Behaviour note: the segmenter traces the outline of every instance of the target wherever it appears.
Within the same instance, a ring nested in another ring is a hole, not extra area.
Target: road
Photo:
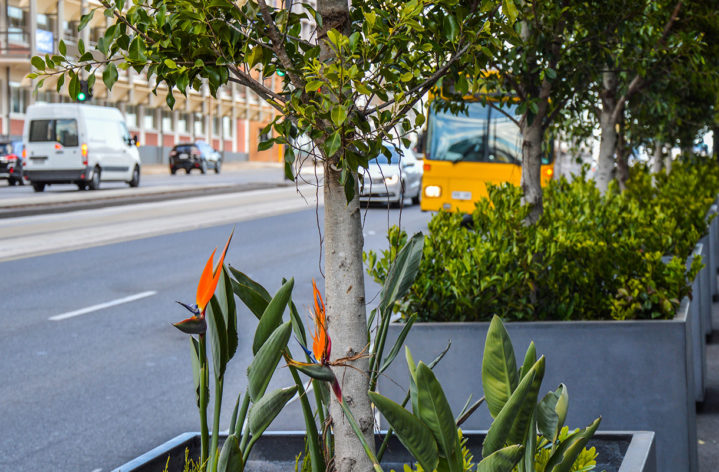
[[[0,456],[0,471],[35,471],[106,472],[180,433],[198,429],[187,337],[169,325],[187,315],[174,301],[192,302],[201,268],[214,247],[223,245],[233,226],[236,230],[226,261],[265,285],[271,292],[279,288],[282,277],[295,276],[294,300],[304,313],[311,302],[311,279],[321,279],[318,216],[321,222],[322,207],[313,205],[311,193],[306,201],[284,188],[235,195],[235,202],[209,197],[68,213],[7,219],[0,228],[0,254],[26,238],[47,254],[33,257],[21,252],[0,263],[0,272],[5,287],[0,335]],[[255,318],[243,307],[239,312],[240,349],[228,368],[222,428],[226,428],[237,393],[243,390]],[[366,248],[384,248],[387,225],[398,222],[400,211],[376,208],[366,211],[364,229]],[[425,228],[429,217],[414,207],[401,211],[402,226],[411,231]],[[276,429],[302,429],[299,414],[291,409],[277,420]],[[286,371],[280,370],[272,384],[276,386],[290,385]],[[72,238],[82,238],[83,249],[69,250]],[[369,282],[367,296],[375,300],[378,287]],[[259,201],[272,202],[266,210],[258,211]],[[142,233],[142,227],[162,227],[166,229]]]

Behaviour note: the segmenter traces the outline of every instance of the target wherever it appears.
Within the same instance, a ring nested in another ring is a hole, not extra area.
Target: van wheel
[[[8,179],[8,185],[11,186],[15,186],[17,183],[17,181],[13,178],[12,177]]]
[[[200,164],[200,168],[201,174],[206,174],[207,170],[207,164],[206,160],[203,159]]]
[[[412,203],[416,205],[419,204],[420,204],[421,200],[422,190],[422,181],[420,180],[419,184],[419,188],[416,196],[414,197],[412,197]]]
[[[133,171],[132,178],[128,183],[131,188],[135,188],[139,186],[140,182],[140,170],[138,166],[135,166]]]
[[[190,174],[192,168],[190,167],[186,167],[185,170],[186,174]]]
[[[215,164],[215,169],[214,169],[216,174],[219,174],[221,170],[221,165],[222,165],[220,160],[217,160]]]
[[[83,191],[86,190],[87,186],[85,182],[77,182],[77,186],[79,191]]]
[[[43,192],[45,188],[46,183],[34,183],[33,186],[34,191],[37,192]]]
[[[170,169],[171,175],[175,175],[177,171],[177,168],[175,167],[170,167]]]
[[[92,177],[90,181],[88,181],[87,186],[89,190],[98,190],[100,186],[101,170],[97,167],[96,167],[93,172],[93,173]]]

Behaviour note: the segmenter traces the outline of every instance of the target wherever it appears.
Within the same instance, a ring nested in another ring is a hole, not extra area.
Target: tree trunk
[[[340,172],[331,165],[326,163],[324,176],[325,278],[327,323],[332,342],[331,361],[365,352],[367,342],[364,276],[362,261],[363,239],[358,194],[347,204],[344,187],[340,182]],[[368,358],[362,358],[348,363],[355,368],[333,368],[340,383],[345,400],[355,417],[370,445],[374,446],[373,435],[374,420],[368,395],[369,386],[368,375]],[[333,425],[335,452],[335,467],[338,472],[364,472],[372,470],[372,463],[367,457],[361,444],[343,414],[341,407],[333,396],[330,409]]]
[[[653,153],[651,159],[650,170],[652,174],[656,174],[661,172],[663,166],[662,151],[662,146],[661,142],[657,140],[654,147]]]
[[[522,151],[522,163],[521,186],[523,193],[523,203],[530,206],[529,212],[525,220],[525,224],[532,225],[538,221],[543,211],[543,192],[541,186],[541,172],[542,140],[543,136],[542,119],[544,117],[538,114],[530,125],[525,114],[520,124],[523,142]]]
[[[605,193],[611,180],[614,166],[614,153],[616,148],[617,140],[616,122],[613,117],[617,102],[616,95],[617,80],[615,71],[605,71],[602,75],[602,89],[601,94],[602,104],[602,108],[600,112],[600,121],[601,135],[596,177],[595,178],[597,187],[603,195]]]
[[[616,161],[617,159],[617,173],[616,177],[621,191],[626,190],[626,183],[629,178],[629,172],[628,157],[629,153],[626,148],[626,143],[623,131],[617,134]],[[623,123],[620,123],[619,129],[623,130]]]
[[[712,151],[715,158],[719,161],[719,125],[715,124],[712,131],[713,131],[713,144]]]

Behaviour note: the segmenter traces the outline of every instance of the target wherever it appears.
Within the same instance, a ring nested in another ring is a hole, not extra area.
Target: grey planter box
[[[601,429],[656,432],[657,462],[659,472],[698,471],[695,396],[695,352],[693,347],[699,319],[690,315],[690,302],[685,298],[673,320],[535,322],[509,322],[504,324],[511,337],[520,363],[529,342],[534,340],[538,353],[547,356],[547,366],[541,394],[555,388],[560,383],[566,383],[569,392],[570,406],[566,424],[573,428],[586,426],[598,416],[602,416]],[[453,410],[458,413],[471,393],[476,399],[482,395],[481,367],[488,322],[470,323],[415,323],[406,340],[415,360],[432,361],[451,339],[452,346],[435,371],[446,392]],[[408,383],[407,367],[400,355],[380,381],[380,392],[400,402],[404,397]],[[468,429],[483,429],[489,426],[491,419],[486,408],[482,406],[463,426]],[[391,347],[403,326],[394,323],[390,328],[387,344]]]
[[[711,317],[711,297],[707,295],[706,281],[708,281],[709,269],[705,264],[692,283],[692,295],[688,310],[688,317],[695,321],[691,325],[693,372],[695,401],[700,402],[704,401],[705,391],[706,365],[706,339],[707,333],[706,328],[707,322],[705,316]],[[708,252],[703,244],[698,243],[687,261],[687,268],[689,267],[694,256],[701,255],[703,261],[706,261]]]
[[[597,459],[597,471],[616,472],[657,472],[656,464],[654,434],[650,432],[600,432],[591,440],[588,447],[595,447],[599,455]],[[295,457],[304,451],[304,432],[266,432],[253,449],[246,467],[247,472],[290,472],[295,470]],[[189,448],[191,458],[199,456],[200,441],[198,433],[184,433],[132,461],[117,468],[112,472],[163,472],[168,456],[170,460],[169,472],[181,471],[184,464],[185,449]],[[403,464],[412,463],[412,458],[394,436],[385,454],[382,463],[383,469],[401,471]],[[468,448],[476,458],[481,457],[481,447],[486,431],[464,431]]]

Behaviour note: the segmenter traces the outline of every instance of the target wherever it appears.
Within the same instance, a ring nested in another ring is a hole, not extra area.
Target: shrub
[[[409,293],[397,308],[404,313],[417,314],[420,321],[486,321],[496,314],[507,320],[636,319],[672,318],[682,298],[690,293],[690,283],[702,265],[697,257],[686,270],[685,262],[695,244],[706,231],[705,216],[719,189],[719,170],[715,163],[707,161],[677,162],[670,176],[657,175],[655,187],[646,168],[634,168],[627,192],[620,193],[615,185],[602,197],[591,181],[552,181],[545,191],[544,215],[536,225],[526,227],[523,222],[527,209],[521,203],[521,189],[507,185],[489,188],[489,198],[479,201],[472,215],[473,229],[461,227],[462,214],[440,212],[430,220],[419,274]],[[368,273],[382,284],[394,255],[405,243],[407,235],[393,227],[388,236],[391,247],[379,256],[371,252],[365,255]]]

